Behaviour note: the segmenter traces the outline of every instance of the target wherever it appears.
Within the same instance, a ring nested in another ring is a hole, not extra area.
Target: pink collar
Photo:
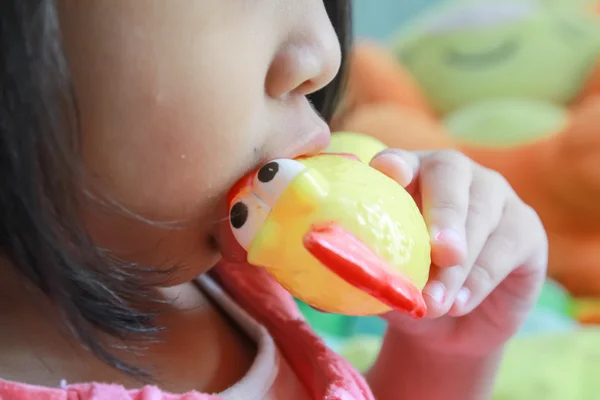
[[[269,331],[281,352],[306,388],[311,397],[317,400],[375,400],[363,378],[350,364],[328,348],[306,323],[291,296],[268,275],[264,270],[247,265],[222,265],[216,267],[212,275],[236,302]],[[91,383],[67,386],[63,388],[46,388],[0,380],[0,399],[23,400],[219,400],[218,396],[193,392],[182,395],[165,393],[152,385],[136,390],[128,390],[118,385]]]

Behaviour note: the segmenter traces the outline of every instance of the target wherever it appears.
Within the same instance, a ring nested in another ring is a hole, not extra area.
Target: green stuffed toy
[[[594,10],[598,5],[598,0],[540,0],[540,3],[546,6],[556,7],[560,7],[566,9],[570,9],[577,8],[587,10]]]
[[[600,339],[600,329],[595,327],[577,330],[572,332],[532,336],[515,340],[509,344],[496,382],[494,400],[591,400],[600,398]]]
[[[446,126],[449,134],[467,143],[500,146],[510,146],[531,141],[560,131],[568,121],[569,106],[575,101],[583,86],[600,59],[600,19],[585,8],[582,1],[558,0],[537,2],[522,0],[463,0],[435,11],[400,34],[393,50],[399,61],[414,78]]]

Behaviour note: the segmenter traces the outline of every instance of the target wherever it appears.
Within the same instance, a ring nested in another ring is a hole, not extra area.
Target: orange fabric
[[[390,146],[397,142],[402,144],[402,148],[408,150],[420,150],[425,147],[438,149],[450,147],[452,142],[445,135],[443,127],[436,119],[429,117],[419,111],[404,107],[391,103],[383,104],[367,104],[346,115],[339,126],[333,129],[365,133],[373,136]],[[411,132],[405,135],[404,132]]]
[[[435,114],[417,84],[401,65],[395,61],[391,54],[377,45],[366,42],[355,47],[350,56],[349,75],[345,112],[350,112],[362,105],[376,103],[390,103],[400,105],[405,108],[422,112],[431,117]]]
[[[580,95],[578,98],[576,103],[580,103],[591,97],[595,96],[600,95],[600,65],[598,65],[593,72],[590,78],[587,82]],[[600,11],[600,4],[598,8]]]

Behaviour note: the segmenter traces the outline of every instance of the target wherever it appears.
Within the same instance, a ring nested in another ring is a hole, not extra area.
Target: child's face
[[[218,231],[218,220],[224,216],[224,196],[236,179],[261,162],[278,157],[290,157],[322,150],[329,143],[328,127],[312,109],[305,96],[328,83],[338,71],[340,60],[339,44],[321,0],[88,0],[84,1],[62,0],[59,4],[60,18],[82,124],[83,155],[97,193],[135,213],[159,223],[154,226],[94,204],[85,211],[89,228],[100,245],[111,248],[121,257],[155,266],[179,264],[190,270],[177,277],[178,281],[189,279],[212,266],[218,259],[218,253],[211,241]]]

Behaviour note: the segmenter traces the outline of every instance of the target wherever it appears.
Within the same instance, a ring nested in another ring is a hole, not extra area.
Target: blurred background
[[[424,11],[429,9],[434,6],[445,2],[447,0],[354,0],[354,26],[355,34],[360,38],[367,38],[379,41],[385,41],[394,31],[403,26]]]
[[[354,0],[354,34],[358,38],[350,60],[349,86],[333,130],[359,132],[380,140],[384,145],[411,150],[454,148],[479,163],[502,174],[521,197],[538,212],[547,230],[550,244],[549,273],[540,298],[529,318],[516,337],[509,343],[496,385],[493,400],[600,400],[600,212],[600,17],[600,0]],[[361,371],[368,370],[380,347],[385,324],[377,317],[357,318],[320,313],[303,303],[298,303],[309,321],[330,347],[342,354]],[[367,143],[347,137],[338,141],[335,151],[358,154],[368,147]],[[364,43],[359,39],[368,39],[376,44]]]

